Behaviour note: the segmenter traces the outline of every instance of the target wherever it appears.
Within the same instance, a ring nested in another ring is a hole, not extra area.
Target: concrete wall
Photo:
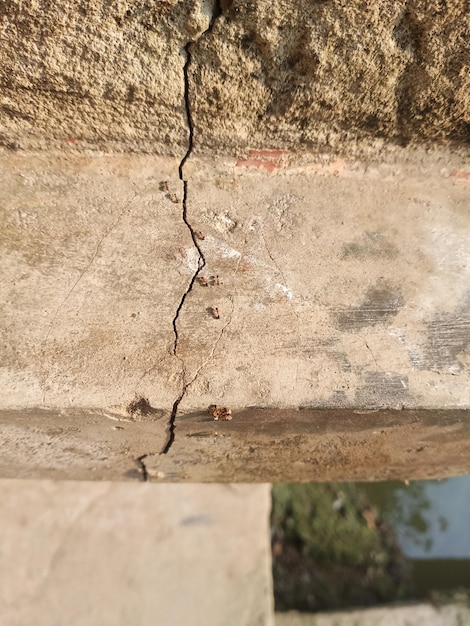
[[[2,52],[0,58],[0,137],[3,145],[21,148],[124,150],[179,154],[187,142],[184,67],[189,49],[191,58],[187,74],[197,149],[204,151],[222,150],[231,153],[245,148],[302,147],[310,150],[353,149],[358,141],[375,148],[384,141],[469,140],[470,97],[468,40],[469,18],[465,0],[448,3],[420,0],[382,0],[345,2],[264,0],[136,1],[83,0],[62,2],[6,0],[0,8]]]
[[[0,7],[2,49],[0,60],[0,185],[3,327],[0,399],[3,423],[4,475],[21,474],[88,476],[99,458],[111,458],[106,478],[165,476],[169,480],[268,480],[274,458],[262,465],[260,454],[240,467],[219,459],[246,458],[263,424],[268,436],[258,447],[272,449],[281,423],[283,437],[306,434],[305,460],[314,458],[312,432],[334,432],[344,453],[350,423],[357,425],[371,462],[362,465],[361,456],[322,472],[308,465],[293,472],[287,450],[278,475],[301,479],[436,475],[469,470],[458,437],[465,441],[470,386],[468,96],[468,18],[464,3],[377,2],[130,2],[9,2]],[[389,422],[407,428],[419,421],[410,450],[428,450],[416,464],[378,443],[373,432]],[[192,469],[207,431],[225,431],[209,453],[215,464]],[[440,421],[454,429],[437,462],[433,430]],[[214,422],[219,410],[207,412],[210,405],[230,409],[232,421]],[[380,411],[364,425],[359,416],[365,411]],[[101,444],[87,446],[93,431]],[[58,450],[70,450],[58,464]]]

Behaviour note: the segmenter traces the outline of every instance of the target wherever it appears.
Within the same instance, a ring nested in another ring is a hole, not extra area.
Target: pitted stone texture
[[[470,133],[470,55],[469,51],[470,17],[466,0],[444,3],[437,0],[375,0],[371,2],[360,0],[333,2],[302,0],[291,3],[280,0],[223,0],[223,14],[216,22],[211,33],[204,36],[192,48],[193,61],[190,67],[190,90],[195,128],[195,147],[202,152],[209,148],[228,152],[245,147],[352,150],[356,141],[372,142],[372,147],[379,148],[383,139],[424,141],[451,138],[468,140]]]
[[[188,134],[184,96],[183,67],[186,61],[184,46],[199,36],[209,26],[212,10],[211,1],[183,0],[158,1],[138,0],[131,1],[83,0],[72,2],[5,0],[0,7],[0,143],[15,148],[50,149],[54,147],[80,149],[90,146],[95,149],[135,151],[179,155],[187,148]]]
[[[31,481],[0,481],[1,516],[0,603],[3,626],[49,626],[59,624],[74,626],[154,626],[158,624],[204,626],[273,626],[273,612],[269,528],[270,486],[129,485],[70,482]]]

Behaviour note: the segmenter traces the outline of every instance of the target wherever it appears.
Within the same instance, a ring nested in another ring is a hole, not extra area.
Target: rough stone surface
[[[57,483],[49,481],[0,481],[0,497],[2,504],[0,562],[0,603],[3,626],[49,626],[57,624],[76,626],[182,625],[207,626],[273,626],[273,616],[269,530],[270,490],[268,485],[250,486],[121,485],[106,483]]]
[[[186,150],[188,135],[184,95],[183,67],[186,61],[185,45],[198,37],[208,27],[212,12],[212,2],[208,0],[133,1],[83,0],[72,2],[5,0],[0,7],[0,143],[15,148],[51,149],[60,148],[147,152],[178,155]]]
[[[322,1],[301,0],[292,3],[281,0],[221,0],[222,12],[211,33],[201,38],[193,48],[193,62],[190,67],[192,105],[194,114],[196,147],[201,150],[214,149],[303,147],[348,151],[348,144],[358,141],[383,138],[408,142],[449,138],[468,140],[470,135],[470,16],[466,0],[447,2],[422,0]]]
[[[197,148],[204,152],[217,150],[232,153],[248,147],[290,147],[354,152],[358,141],[379,149],[383,139],[398,141],[468,140],[470,119],[469,14],[466,0],[445,3],[438,0],[356,0],[350,1],[220,0],[220,7],[210,0],[131,1],[87,0],[68,2],[6,0],[0,6],[0,143],[14,148],[124,150],[176,155],[184,153],[188,136],[183,68],[187,59],[185,48],[190,41],[189,94]]]

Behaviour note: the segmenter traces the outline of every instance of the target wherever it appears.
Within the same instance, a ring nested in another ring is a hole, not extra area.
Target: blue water
[[[411,559],[470,559],[470,475],[436,481],[421,481],[411,482],[408,486],[403,483],[394,482],[363,485],[374,504],[378,507],[385,518],[394,528],[404,554]]]

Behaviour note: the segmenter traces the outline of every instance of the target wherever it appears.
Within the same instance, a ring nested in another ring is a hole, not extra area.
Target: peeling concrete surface
[[[209,626],[273,626],[273,613],[269,527],[270,489],[268,485],[247,486],[183,485],[123,485],[107,483],[70,483],[46,481],[4,481],[0,482],[2,509],[0,520],[0,602],[3,626],[15,626],[65,624],[76,626],[180,625]]]

